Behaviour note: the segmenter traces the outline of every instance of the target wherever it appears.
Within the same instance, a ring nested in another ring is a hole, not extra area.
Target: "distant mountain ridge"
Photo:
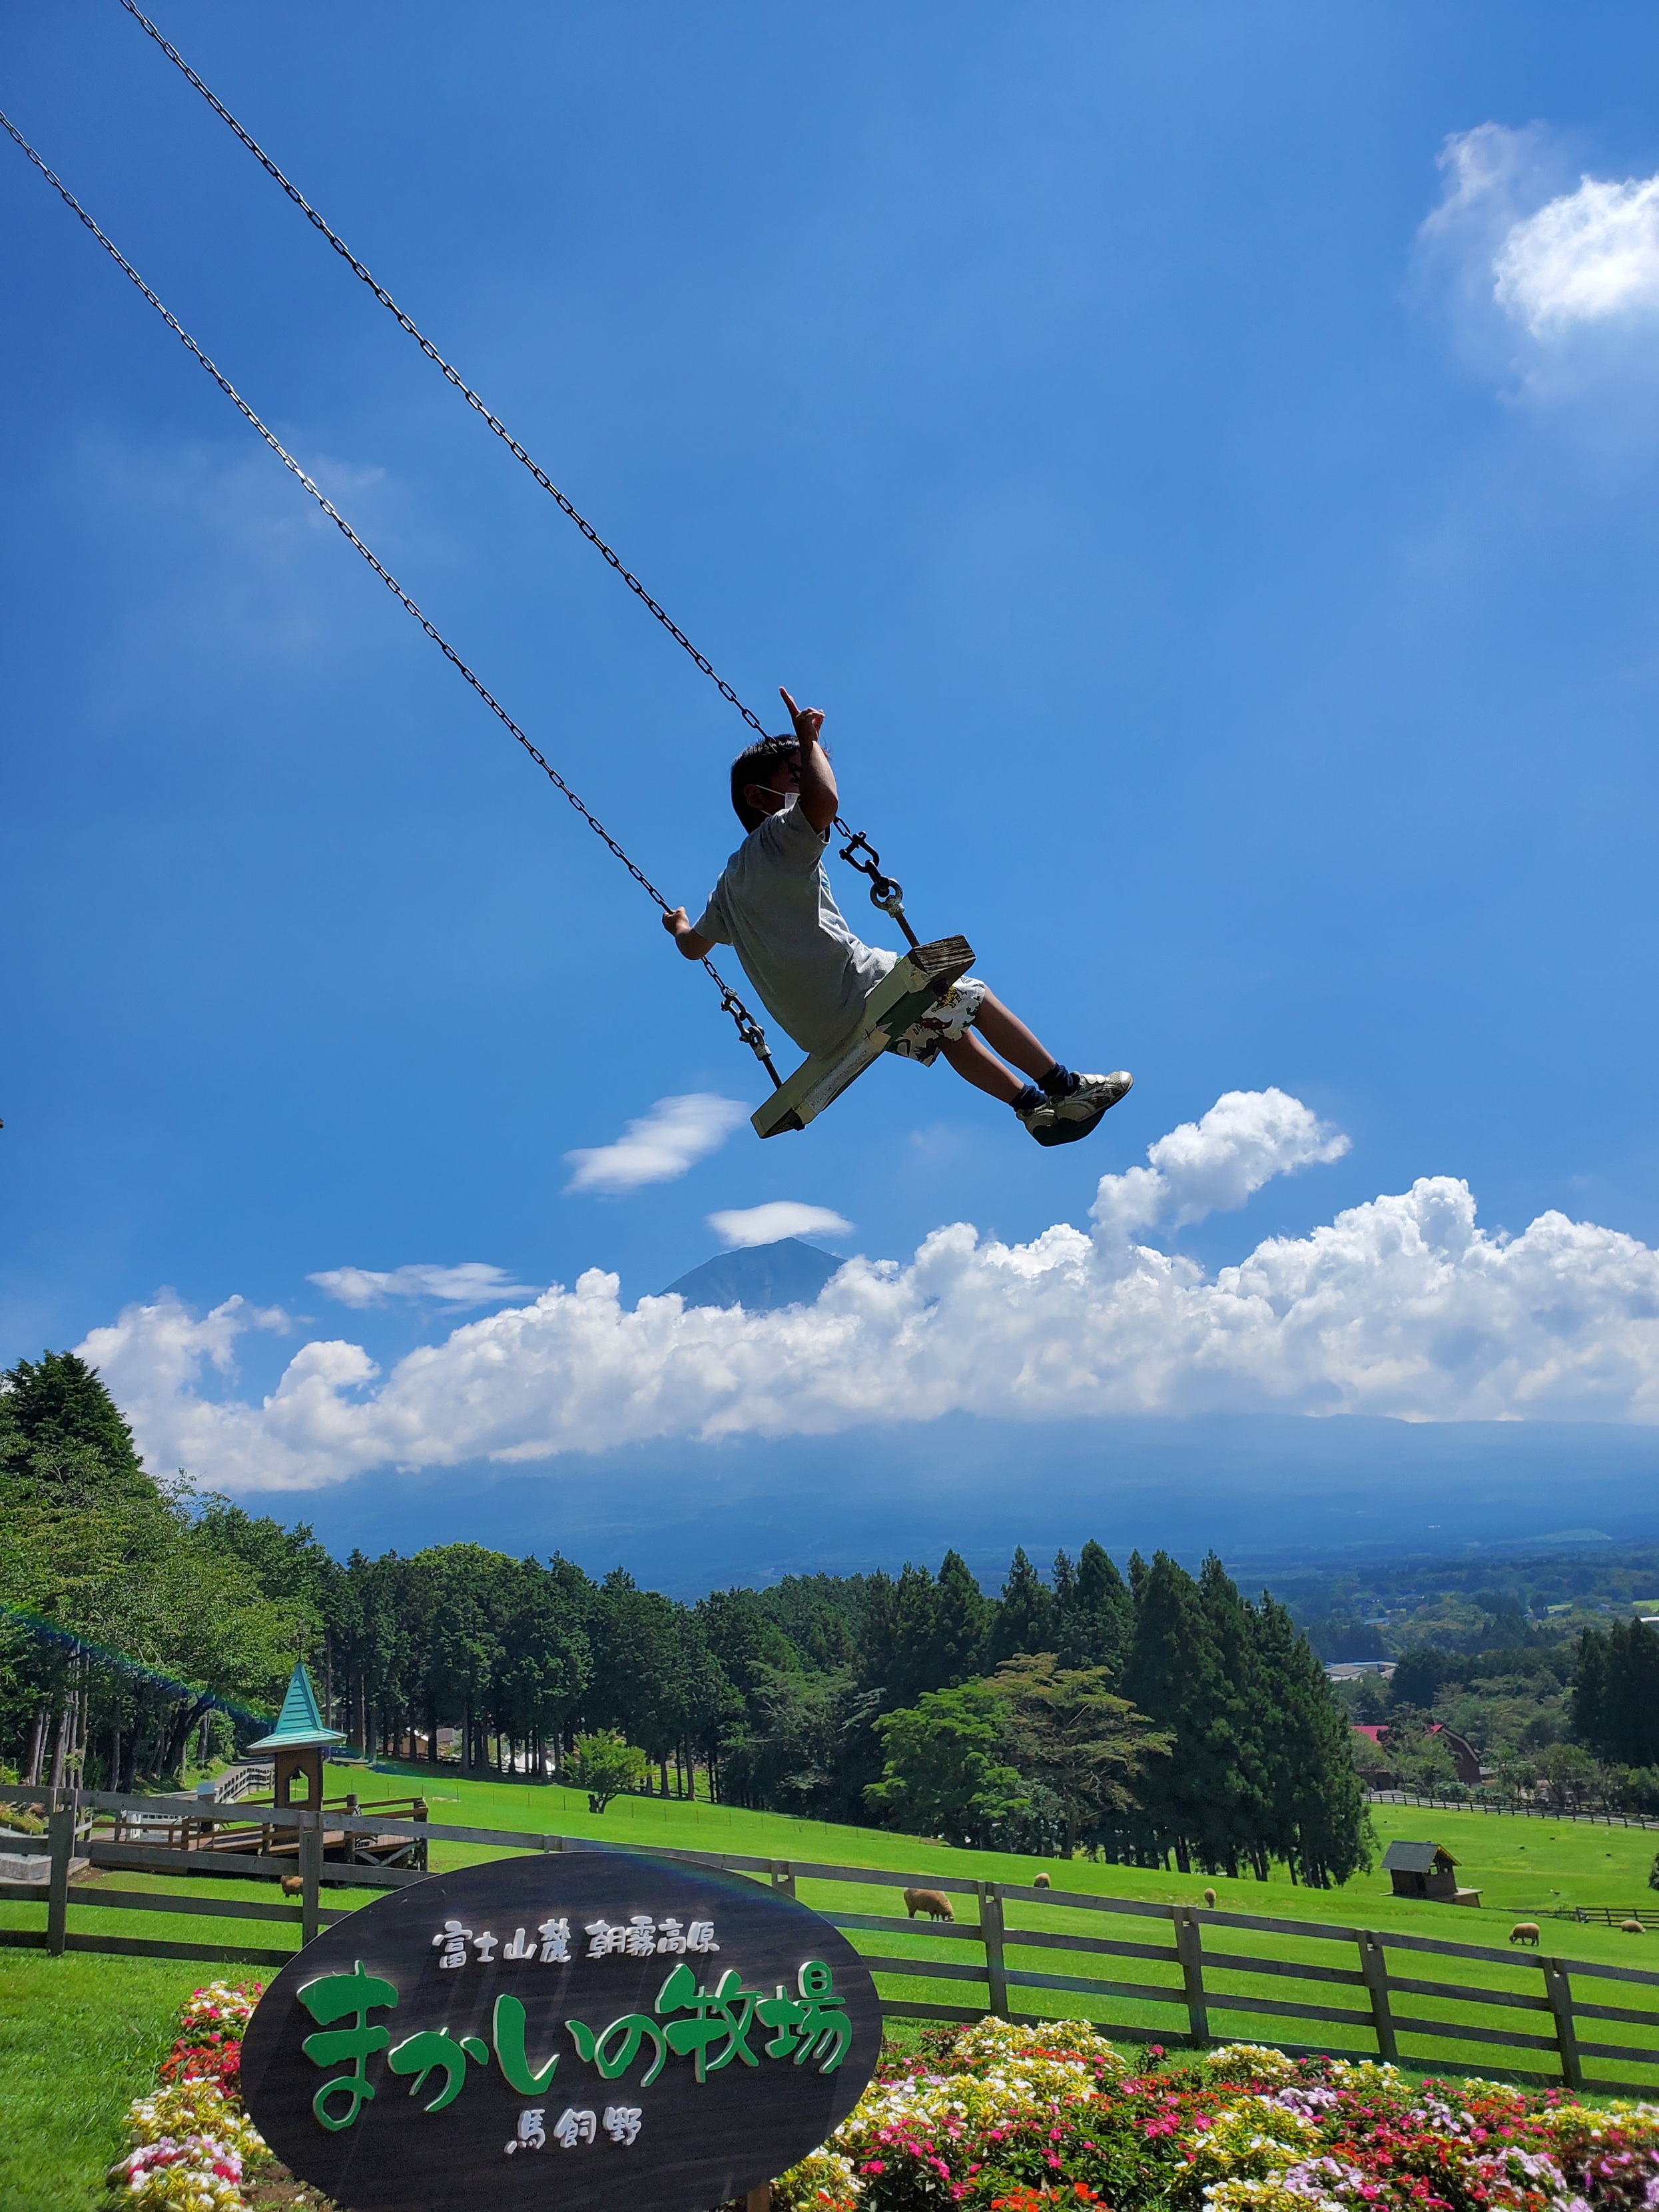
[[[844,1261],[796,1238],[786,1238],[764,1245],[739,1249],[716,1256],[672,1283],[662,1295],[678,1294],[690,1306],[720,1308],[739,1306],[750,1312],[776,1311],[790,1305],[811,1304]]]

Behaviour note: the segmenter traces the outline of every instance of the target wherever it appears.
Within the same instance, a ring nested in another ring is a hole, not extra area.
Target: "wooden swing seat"
[[[964,937],[956,936],[913,947],[872,993],[853,1036],[833,1054],[811,1056],[753,1113],[752,1125],[760,1138],[804,1128],[963,976],[973,963],[974,951]]]

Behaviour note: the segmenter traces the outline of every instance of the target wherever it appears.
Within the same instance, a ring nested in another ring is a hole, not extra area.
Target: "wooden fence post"
[[[305,1815],[298,1834],[298,1856],[301,1882],[301,1945],[309,1943],[319,1932],[319,1887],[324,1856],[325,1837],[322,1824],[325,1816],[320,1810]]]
[[[1576,2037],[1570,1979],[1565,1962],[1550,1957],[1541,1961],[1547,1996],[1554,2021],[1563,2080],[1566,2087],[1578,2091],[1583,2087],[1583,2067]]]
[[[1369,1996],[1379,2057],[1387,2063],[1397,2064],[1399,2054],[1388,1988],[1388,1967],[1382,1937],[1376,1931],[1361,1931],[1358,1939],[1360,1968]]]
[[[979,1897],[981,1936],[985,1950],[989,2011],[994,2016],[1006,2018],[1008,2010],[1008,1996],[1004,1951],[1005,1918],[1003,1902],[995,1883],[982,1881],[975,1884]]]
[[[76,1815],[71,1802],[52,1812],[48,1819],[49,1879],[47,1905],[47,1949],[49,1955],[62,1955],[66,1949],[68,1890],[75,1838]]]
[[[792,1897],[795,1896],[795,1878],[791,1863],[774,1860],[770,1863],[770,1882],[772,1889]]]
[[[1194,2045],[1202,2045],[1209,2040],[1206,2003],[1203,1983],[1201,1928],[1194,1908],[1178,1906],[1172,1908],[1177,1954],[1182,1973],[1185,2001],[1189,2017],[1189,2038]]]

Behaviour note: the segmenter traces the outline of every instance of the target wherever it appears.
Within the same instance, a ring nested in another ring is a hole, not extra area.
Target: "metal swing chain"
[[[7,115],[0,110],[0,125],[22,151],[313,501],[378,575],[479,697],[663,912],[673,912],[663,895],[583,802],[416,604],[100,227]],[[767,1049],[764,1033],[709,958],[701,963],[721,994],[721,1008],[732,1018],[740,1039],[764,1065],[776,1087],[782,1084]]]
[[[290,200],[345,262],[547,493],[757,735],[769,735],[762,723],[617,555],[393,298],[133,0],[119,0],[126,10],[187,79]]]
[[[123,7],[201,95],[268,174],[544,489],[758,736],[769,735],[762,722],[617,555],[430,340],[137,3],[137,0],[119,0]],[[849,842],[842,849],[842,859],[871,879],[870,902],[897,921],[913,947],[920,942],[904,915],[902,886],[880,872],[879,856],[866,837],[837,815],[833,826]],[[855,856],[860,848],[868,860]]]

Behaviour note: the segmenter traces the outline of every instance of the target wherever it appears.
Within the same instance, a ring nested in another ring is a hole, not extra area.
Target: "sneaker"
[[[1133,1076],[1125,1070],[1104,1075],[1079,1075],[1073,1090],[1060,1098],[1044,1097],[1018,1116],[1036,1140],[1046,1147],[1076,1141],[1089,1134],[1111,1107],[1120,1101],[1133,1086]]]

